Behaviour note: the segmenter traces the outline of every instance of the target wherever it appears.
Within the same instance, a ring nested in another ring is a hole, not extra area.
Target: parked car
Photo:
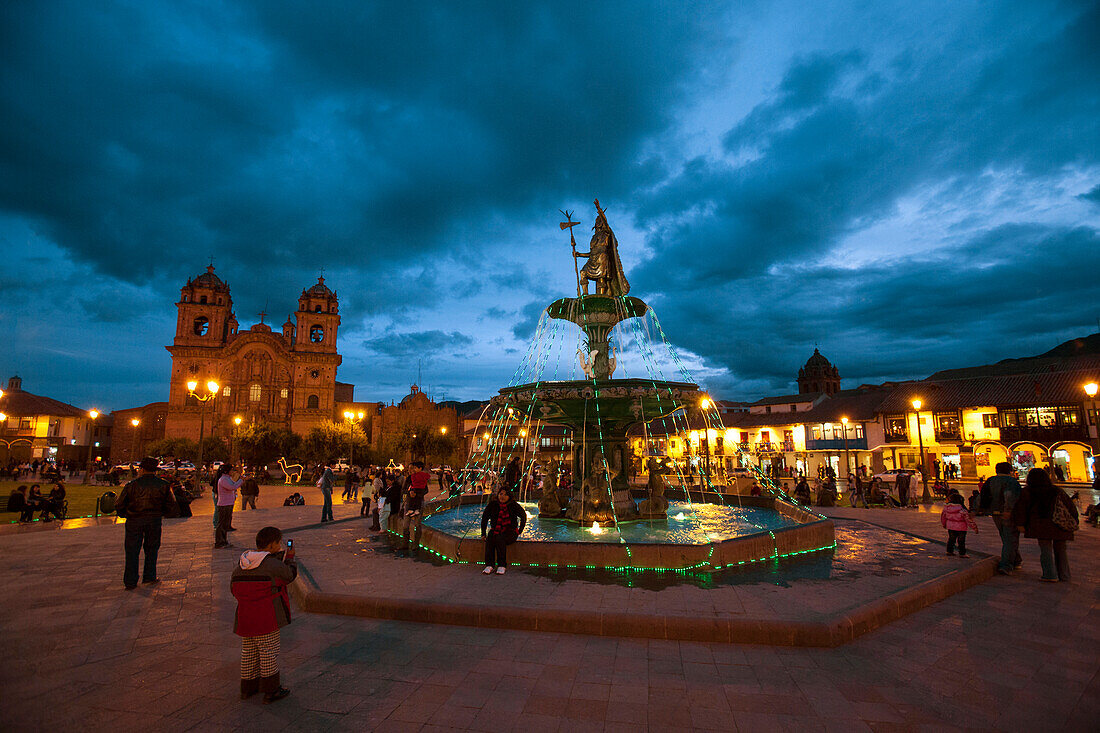
[[[351,467],[349,463],[347,458],[339,458],[334,463],[332,467],[333,471],[338,473],[343,472],[347,472]]]
[[[913,470],[905,469],[890,469],[874,475],[872,479],[878,479],[886,483],[893,485],[896,481],[897,477],[902,474],[911,476],[915,473]]]

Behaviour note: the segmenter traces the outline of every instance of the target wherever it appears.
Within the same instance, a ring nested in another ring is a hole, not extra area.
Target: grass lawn
[[[76,518],[94,515],[97,498],[108,490],[118,493],[121,488],[98,485],[94,486],[65,482],[66,496],[68,503],[68,518]],[[39,483],[43,494],[47,496],[53,485],[49,482],[24,480],[16,481],[0,481],[0,509],[6,508],[7,498],[11,492],[20,485],[30,486],[34,483]],[[0,523],[16,523],[19,517],[18,513],[0,512]],[[37,521],[37,513],[34,520]]]

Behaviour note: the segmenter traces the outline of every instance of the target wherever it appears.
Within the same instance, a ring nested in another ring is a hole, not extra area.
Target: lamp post
[[[920,422],[919,411],[922,405],[922,400],[918,399],[913,399],[911,403],[915,412],[915,419],[919,448],[919,459],[918,463],[920,468],[923,486],[921,502],[925,505],[931,505],[933,501],[928,489],[927,472],[925,464],[925,460],[923,444],[923,439]]]
[[[233,418],[233,422],[235,427],[231,440],[231,463],[235,464],[238,457],[237,445],[239,428],[243,421],[242,417],[238,415]]]
[[[707,479],[708,483],[711,482],[711,459],[710,432],[706,416],[706,412],[714,403],[707,397],[703,397],[700,402],[701,413],[703,417],[703,440],[705,448],[705,466]]]
[[[133,428],[133,434],[131,450],[131,464],[133,459],[137,452],[138,433],[137,429],[141,421],[135,417],[130,422]]]
[[[847,489],[851,490],[851,488],[848,484],[848,478],[851,474],[850,456],[849,452],[847,430],[849,419],[845,416],[841,418],[843,430],[845,457],[845,484]]]
[[[198,459],[197,477],[200,484],[202,480],[202,472],[204,465],[204,423],[206,403],[214,399],[218,394],[220,387],[216,381],[211,380],[206,383],[207,393],[208,394],[201,396],[195,392],[198,386],[198,381],[193,380],[186,383],[190,395],[200,402],[200,429]]]
[[[98,410],[93,408],[88,413],[91,423],[91,434],[88,440],[88,452],[87,465],[84,480],[87,485],[89,476],[94,476],[94,466],[95,462],[92,456],[95,432],[95,422],[100,414]]]
[[[1083,388],[1090,401],[1090,407],[1093,420],[1097,427],[1097,445],[1100,449],[1100,419],[1098,419],[1095,400],[1100,386],[1095,382],[1091,382],[1084,385]],[[1088,419],[1086,419],[1086,431],[1088,431]],[[1093,458],[1095,476],[1095,457]]]

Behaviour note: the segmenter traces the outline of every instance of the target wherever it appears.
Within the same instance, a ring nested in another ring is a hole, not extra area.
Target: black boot
[[[254,679],[241,679],[241,688],[240,699],[245,700],[258,693],[260,689],[260,681],[259,677]]]
[[[261,678],[260,683],[260,688],[264,693],[263,704],[269,704],[285,697],[289,694],[289,690],[281,686],[279,673],[278,672],[273,675]]]

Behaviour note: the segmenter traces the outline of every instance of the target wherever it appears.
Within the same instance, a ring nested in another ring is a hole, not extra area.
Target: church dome
[[[193,279],[189,284],[193,287],[212,289],[219,292],[228,292],[229,288],[227,284],[214,274],[214,265],[207,265],[206,272]]]
[[[819,350],[815,348],[813,355],[809,358],[804,367],[804,369],[810,369],[831,368],[833,365],[829,362],[827,358],[820,354]]]
[[[319,277],[317,283],[305,291],[305,295],[313,297],[334,297],[335,294],[324,284],[324,277]]]

